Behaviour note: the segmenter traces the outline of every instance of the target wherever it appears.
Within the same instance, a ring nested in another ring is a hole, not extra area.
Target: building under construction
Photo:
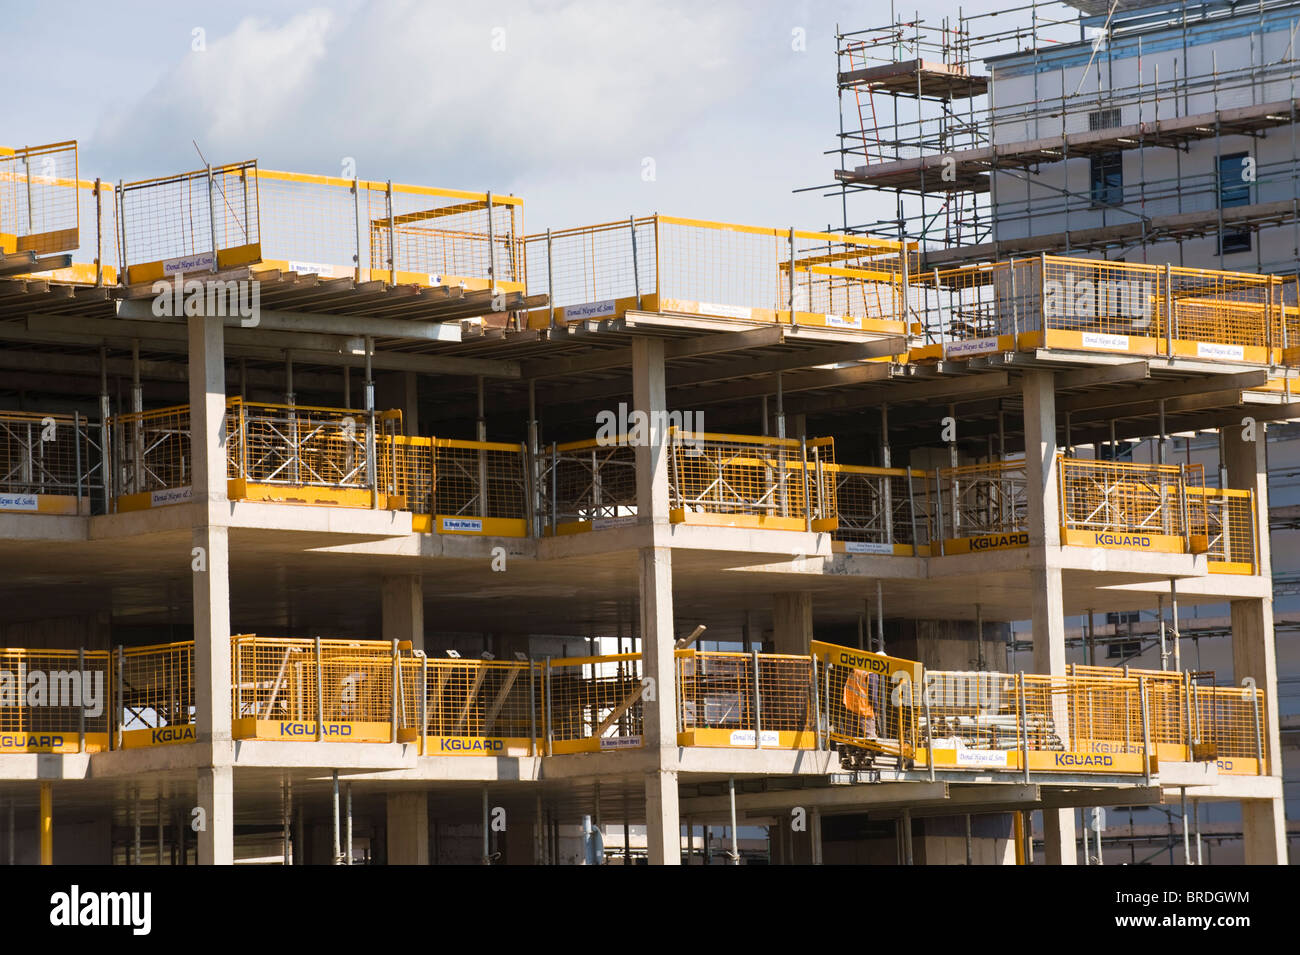
[[[739,225],[660,215],[529,233],[519,197],[270,171],[251,160],[117,185],[83,177],[72,142],[7,151],[0,163],[0,390],[0,590],[5,598],[0,689],[0,855],[11,862],[221,863],[686,862],[1076,863],[1084,807],[1179,807],[1181,852],[1201,858],[1200,809],[1239,804],[1245,862],[1286,862],[1265,454],[1267,424],[1297,417],[1295,277],[1039,254],[936,275],[912,238]],[[1134,614],[1160,603],[1173,631],[1201,607],[1229,606],[1230,673],[1193,666],[1175,638],[1168,667],[1086,665],[1066,656],[1078,614]],[[1115,449],[1136,438],[1217,430],[1211,462],[1121,460]]]
[[[1082,254],[1129,262],[1160,263],[1294,275],[1300,265],[1300,218],[1296,213],[1296,31],[1300,10],[1296,3],[1228,4],[1120,3],[1042,3],[931,24],[901,17],[887,26],[839,33],[837,40],[841,124],[836,193],[850,230],[916,240],[938,290],[970,284],[966,267],[1002,257]],[[1073,659],[1097,663],[1098,646],[1107,665],[1172,665],[1180,647],[1158,605],[1141,614],[1088,613],[1076,623]],[[1174,431],[1167,441],[1117,443],[1110,449],[1117,459],[1216,464],[1221,436],[1211,431]],[[1297,430],[1284,424],[1269,431],[1273,530],[1291,531]],[[1197,609],[1177,632],[1198,662],[1229,669],[1227,607]],[[1149,838],[1140,858],[1133,848],[1144,825],[1127,813],[1114,841],[1120,859],[1173,858],[1177,837],[1153,808],[1145,813]],[[1283,748],[1292,756],[1300,661],[1284,640],[1281,651]],[[1292,535],[1284,532],[1273,540],[1274,579],[1282,610],[1296,610],[1291,581],[1300,565]],[[1233,852],[1241,824],[1231,813],[1211,824]],[[1276,625],[1279,635],[1295,632],[1285,611]],[[1025,650],[1027,633],[1011,645]]]

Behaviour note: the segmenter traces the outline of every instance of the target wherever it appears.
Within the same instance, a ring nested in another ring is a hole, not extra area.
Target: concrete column
[[[671,549],[647,546],[639,551],[640,630],[643,654],[642,676],[653,680],[656,699],[644,701],[644,746],[653,763],[645,778],[648,858],[652,865],[679,865],[681,840],[678,807],[674,642]],[[664,367],[664,342],[658,339],[640,338],[633,340],[633,409],[646,414],[649,425],[645,439],[635,446],[638,517],[640,524],[667,524],[669,511],[668,460],[665,430],[666,394]]]
[[[635,448],[638,516],[639,523],[667,523],[669,510],[668,459],[665,430],[666,394],[664,367],[664,343],[662,339],[638,338],[633,341],[633,410],[643,412],[649,419],[649,432]]]
[[[643,677],[653,680],[656,699],[643,701],[644,748],[654,764],[645,779],[647,812],[647,843],[650,864],[680,865],[680,825],[678,809],[675,681],[671,548],[649,547],[639,551],[640,618],[642,642]]]
[[[774,652],[780,654],[808,654],[813,636],[812,593],[805,592],[778,593],[773,595],[773,626]]]
[[[1271,598],[1230,601],[1234,681],[1240,683],[1246,676],[1254,679],[1257,691],[1263,695],[1266,718],[1262,743],[1271,776],[1282,776],[1282,755],[1279,735],[1276,648],[1272,602]],[[1258,561],[1263,579],[1271,579],[1271,553],[1268,529],[1268,499],[1266,437],[1263,424],[1257,424],[1254,441],[1243,440],[1244,430],[1239,427],[1226,429],[1223,438],[1224,460],[1229,487],[1254,491],[1256,504]],[[1242,801],[1245,864],[1287,864],[1288,852],[1283,799]]]
[[[206,813],[205,828],[197,832],[198,865],[233,865],[233,772],[230,764],[223,765],[203,766],[198,769],[198,803]]]
[[[188,319],[193,515],[191,562],[193,585],[194,676],[198,743],[208,745],[212,764],[198,768],[199,804],[206,818],[198,836],[199,864],[233,864],[233,806],[231,714],[231,672],[227,474],[225,416],[224,339],[222,320],[193,316]]]
[[[1025,371],[1023,378],[1023,396],[1026,451],[1025,455],[1028,486],[1028,510],[1030,545],[1057,546],[1060,542],[1059,495],[1057,467],[1056,420],[1054,375],[1051,371]]]
[[[418,575],[384,576],[381,585],[382,615],[382,636],[385,641],[397,640],[402,641],[411,640],[415,650],[425,650],[422,578]]]
[[[387,794],[386,830],[387,860],[389,865],[429,865],[428,793],[424,792],[391,792]]]
[[[1031,588],[1031,615],[1033,631],[1033,668],[1035,673],[1061,675],[1066,673],[1065,633],[1061,570],[1055,563],[1055,550],[1060,544],[1060,516],[1054,376],[1050,371],[1026,371],[1023,378],[1023,390],[1029,545],[1032,551]],[[1046,862],[1050,865],[1077,864],[1074,817],[1071,810],[1043,809]],[[1071,736],[1066,707],[1055,708],[1054,715],[1058,734],[1068,747]]]

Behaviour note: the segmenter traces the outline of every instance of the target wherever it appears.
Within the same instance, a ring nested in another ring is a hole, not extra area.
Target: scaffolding
[[[1159,256],[1184,263],[1184,242],[1218,236],[1217,259],[1247,246],[1251,234],[1259,271],[1292,273],[1300,244],[1300,210],[1292,187],[1297,175],[1296,117],[1300,54],[1294,40],[1296,0],[1266,0],[1234,6],[1185,3],[1101,4],[1031,0],[1028,4],[933,22],[901,16],[890,24],[836,33],[840,124],[832,195],[840,197],[844,231],[922,244],[927,267],[1043,251],[1097,251],[1146,262],[1153,242],[1177,242],[1179,251]],[[1291,250],[1260,248],[1258,230],[1288,225]],[[1243,44],[1231,56],[1197,50],[1206,38]],[[1249,172],[1236,181],[1225,162],[1249,152]],[[1268,133],[1286,141],[1287,149],[1266,151],[1259,145]],[[1067,162],[1086,159],[1089,167],[1066,177]],[[863,194],[874,196],[870,218],[861,218]]]

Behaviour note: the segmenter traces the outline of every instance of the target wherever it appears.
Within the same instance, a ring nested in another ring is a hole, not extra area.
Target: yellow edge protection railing
[[[0,504],[0,508],[60,513],[88,513],[91,499],[101,500],[104,486],[106,444],[103,425],[77,414],[48,414],[36,412],[0,411],[0,494],[7,496]]]
[[[1067,676],[924,670],[918,663],[814,641],[810,666],[816,683],[818,747],[834,742],[867,753],[895,757],[904,768],[997,770],[1011,772],[1094,772],[1149,776],[1158,771],[1159,761],[1215,760],[1221,773],[1254,775],[1269,772],[1264,746],[1267,729],[1262,697],[1252,687],[1206,687],[1195,684],[1188,673],[1073,667]]]
[[[525,288],[522,201],[519,197],[259,169],[253,160],[121,185],[119,203],[121,253],[129,284],[149,282],[180,272],[212,271],[214,251],[218,269],[249,265],[363,281],[521,291]]]
[[[1258,574],[1258,542],[1259,532],[1254,492],[1250,490],[1187,487],[1188,503],[1194,525],[1203,528],[1206,536],[1206,553],[1211,569],[1250,574]]]
[[[678,745],[796,749],[841,748],[848,756],[893,758],[901,768],[1107,773],[1151,776],[1163,761],[1215,761],[1224,775],[1267,774],[1265,743],[1269,730],[1262,695],[1253,687],[1207,686],[1193,673],[1073,666],[1063,677],[1018,673],[926,670],[917,662],[814,640],[810,655],[675,650],[674,673]],[[548,755],[640,747],[644,736],[643,709],[648,697],[640,653],[535,660],[433,659],[399,641],[274,638],[231,636],[232,733],[239,739],[413,743],[427,755]],[[196,740],[193,640],[107,651],[0,649],[0,752],[81,752],[190,742]]]
[[[919,247],[910,242],[904,255],[901,243],[869,237],[783,228],[770,228],[658,215],[527,236],[530,292],[549,295],[550,307],[532,316],[533,325],[616,316],[632,308],[763,322],[800,323],[863,329],[868,321],[902,323],[907,276],[919,267]]]
[[[676,651],[678,745],[787,749],[817,749],[822,745],[816,719],[818,711],[815,672],[808,657],[795,655],[687,650]]]
[[[0,753],[32,752],[63,753],[94,752],[108,749],[111,718],[109,655],[107,651],[8,648],[0,648]]]
[[[669,508],[674,523],[715,523],[709,516],[729,524],[778,527],[811,531],[833,531],[837,525],[836,482],[824,467],[834,463],[834,438],[798,439],[682,431],[670,427],[668,435]]]
[[[838,525],[833,533],[834,540],[844,542],[846,552],[929,555],[933,536],[933,501],[931,493],[931,472],[909,468],[884,468],[831,463],[821,465],[835,504]]]
[[[1089,543],[1101,546],[1118,543],[1141,549],[1171,552],[1204,553],[1206,533],[1203,510],[1189,508],[1189,488],[1205,486],[1203,465],[1161,465],[1064,458],[1057,457],[1064,543]],[[1078,532],[1078,541],[1071,532]]]
[[[30,252],[39,255],[75,251],[80,243],[80,231],[78,147],[76,140],[16,149],[0,149],[0,253]]]
[[[913,328],[951,358],[1041,345],[1268,363],[1282,360],[1282,351],[1300,338],[1300,314],[1284,305],[1285,288],[1297,278],[1069,257],[1042,255],[971,267],[936,269],[922,275],[912,293],[914,313],[921,319]]]

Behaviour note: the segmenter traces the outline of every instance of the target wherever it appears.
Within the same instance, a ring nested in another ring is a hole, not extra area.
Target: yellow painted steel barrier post
[[[52,810],[52,784],[48,782],[40,782],[40,865],[45,866],[53,865],[53,833]]]
[[[1026,865],[1024,820],[1022,811],[1013,812],[1013,831],[1015,850],[1015,865],[1020,866]]]
[[[316,684],[316,737],[317,741],[323,740],[324,707],[323,702],[323,683],[321,637],[314,637]]]

